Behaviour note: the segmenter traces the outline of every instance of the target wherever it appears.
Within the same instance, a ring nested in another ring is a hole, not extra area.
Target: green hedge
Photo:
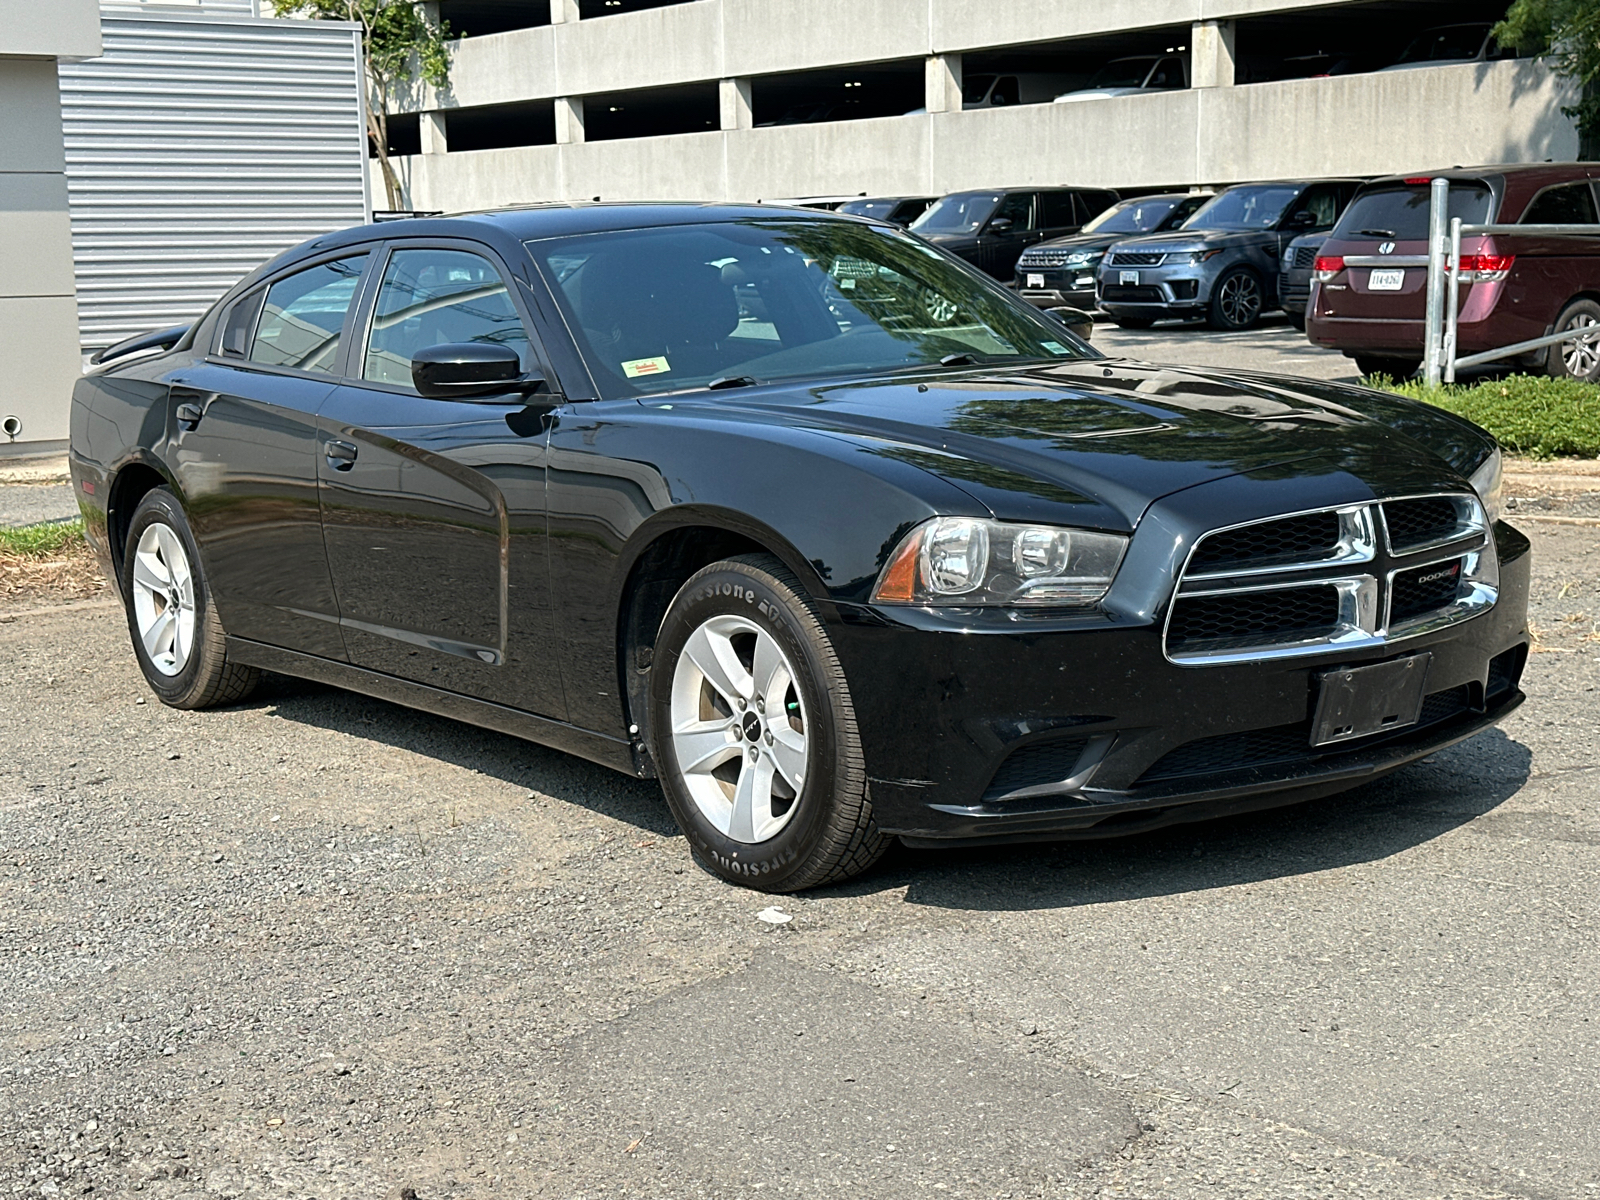
[[[1456,385],[1427,389],[1419,379],[1400,383],[1379,374],[1365,378],[1366,384],[1438,406],[1468,419],[1492,433],[1507,451],[1535,458],[1548,458],[1559,455],[1600,457],[1600,386],[1544,376],[1518,375],[1472,385]]]
[[[25,558],[50,558],[83,542],[84,528],[81,518],[68,521],[34,525],[17,528],[0,528],[0,553]]]

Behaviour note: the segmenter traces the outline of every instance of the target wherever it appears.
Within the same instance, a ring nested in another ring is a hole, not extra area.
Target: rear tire
[[[712,564],[691,577],[670,604],[654,649],[650,688],[650,746],[669,805],[699,864],[728,881],[770,892],[792,892],[848,879],[872,866],[890,841],[875,825],[848,682],[821,621],[797,579],[774,557],[752,553]]]
[[[1354,361],[1358,369],[1363,376],[1379,374],[1386,375],[1400,381],[1410,378],[1421,367],[1421,360],[1404,358],[1366,355],[1355,355]]]
[[[1572,343],[1557,343],[1546,348],[1544,370],[1552,377],[1573,379],[1589,383],[1600,382],[1600,305],[1590,299],[1572,301],[1560,312],[1551,332],[1564,332],[1570,329],[1594,327],[1592,334]]]
[[[227,661],[226,636],[215,609],[190,527],[175,495],[164,487],[147,492],[134,509],[124,553],[121,586],[135,653],[148,684],[163,703],[178,709],[200,709],[238,702],[254,688],[260,677],[257,669]]]
[[[1235,267],[1222,275],[1215,283],[1207,310],[1207,320],[1211,328],[1223,331],[1243,331],[1254,327],[1259,321],[1265,305],[1265,295],[1260,279],[1247,267]]]
[[[1114,316],[1113,320],[1121,329],[1141,331],[1151,329],[1155,323],[1153,318]]]

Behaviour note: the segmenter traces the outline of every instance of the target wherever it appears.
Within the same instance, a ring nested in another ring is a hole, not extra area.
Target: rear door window
[[[1586,180],[1549,187],[1535,197],[1521,218],[1520,224],[1600,224],[1590,183]]]
[[[1333,236],[1341,239],[1426,240],[1428,234],[1430,191],[1428,185],[1385,185],[1362,191],[1354,198],[1338,223]],[[1494,198],[1487,185],[1475,182],[1452,183],[1449,189],[1448,217],[1460,217],[1464,224],[1488,223]]]
[[[362,254],[319,264],[281,279],[269,287],[249,353],[250,360],[260,364],[328,374],[335,370],[344,322],[368,257]]]

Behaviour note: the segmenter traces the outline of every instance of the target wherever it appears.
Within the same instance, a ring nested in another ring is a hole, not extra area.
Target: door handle
[[[332,469],[340,471],[348,471],[352,469],[357,458],[358,451],[355,445],[347,442],[336,440],[331,440],[325,444],[325,455],[327,463]]]
[[[177,406],[175,413],[176,423],[184,430],[192,430],[197,427],[203,416],[203,410],[200,405],[193,403],[184,403]]]

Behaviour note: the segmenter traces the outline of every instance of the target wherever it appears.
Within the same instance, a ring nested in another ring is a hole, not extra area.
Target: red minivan
[[[1422,360],[1430,183],[1436,175],[1449,179],[1449,215],[1469,224],[1600,224],[1600,163],[1543,163],[1460,169],[1372,180],[1355,195],[1318,254],[1307,311],[1307,335],[1314,344],[1341,350],[1364,372],[1408,376]],[[1457,353],[1465,356],[1568,329],[1600,324],[1600,237],[1473,236],[1463,238]],[[1573,343],[1561,343],[1508,361],[1507,365],[1600,382],[1600,336]]]

